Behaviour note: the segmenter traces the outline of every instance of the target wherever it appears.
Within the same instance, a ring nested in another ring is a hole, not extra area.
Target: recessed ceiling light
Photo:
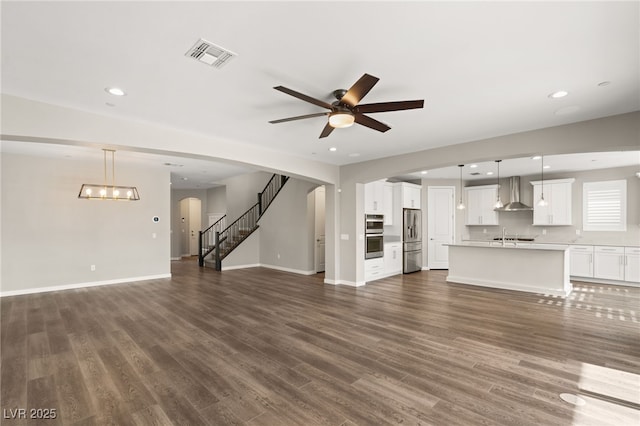
[[[544,164],[543,169],[548,169],[552,166],[548,165],[545,165]]]
[[[338,151],[337,150],[337,148],[335,147],[330,147],[328,150],[332,152]]]
[[[127,94],[121,88],[115,87],[108,87],[104,90],[108,93],[115,96],[124,96]]]
[[[541,158],[541,156],[534,156],[530,158],[533,160],[540,160]]]
[[[490,171],[485,174],[487,175],[493,175],[493,173],[494,172]]]
[[[183,182],[184,181],[187,181],[189,179],[186,177],[182,177]]]
[[[612,83],[609,81],[603,81],[599,83],[598,82],[598,86],[602,87],[610,85]]]
[[[421,175],[422,173],[423,175],[428,173],[428,171],[421,171]]]
[[[471,163],[470,168],[476,168],[479,166],[476,164],[472,164]]]
[[[563,98],[564,97],[568,95],[568,92],[563,90],[559,90],[548,95],[548,97],[555,99]]]

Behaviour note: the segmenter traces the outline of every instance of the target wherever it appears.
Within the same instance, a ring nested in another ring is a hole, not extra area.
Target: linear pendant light
[[[544,155],[542,155],[541,158],[541,195],[540,199],[537,203],[537,206],[543,207],[548,205],[547,201],[544,198]]]
[[[500,162],[503,160],[494,160],[497,164],[497,200],[495,204],[494,203],[494,208],[499,209],[503,208],[504,206],[501,200],[500,193]]]
[[[82,184],[78,197],[82,199],[111,200],[127,200],[134,201],[140,199],[137,188],[133,186],[115,186],[115,150],[103,149],[104,167],[104,180],[103,184]],[[108,151],[111,155],[111,184],[108,184],[107,173],[107,155]]]
[[[465,166],[461,164],[457,166],[460,168],[460,195],[459,204],[457,205],[457,209],[460,210],[464,210],[466,206],[464,205],[462,195],[463,188],[462,187],[463,184],[462,179],[462,168]]]

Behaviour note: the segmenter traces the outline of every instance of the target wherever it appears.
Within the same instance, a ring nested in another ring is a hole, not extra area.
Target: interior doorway
[[[427,186],[427,199],[428,203],[427,214],[427,223],[428,250],[427,257],[429,269],[449,269],[448,256],[448,246],[444,245],[454,243],[454,223],[455,218],[454,213],[454,206],[455,188],[452,186]]]
[[[316,273],[325,272],[325,241],[326,237],[325,228],[325,186],[319,186],[310,194],[313,202],[313,222],[314,236],[313,240],[314,262],[314,266]]]
[[[180,201],[180,213],[181,217],[180,221],[181,229],[181,252],[182,256],[191,256],[198,255],[199,245],[199,231],[201,230],[202,214],[201,199],[189,197]]]

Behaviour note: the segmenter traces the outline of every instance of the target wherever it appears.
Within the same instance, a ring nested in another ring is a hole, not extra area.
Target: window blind
[[[621,180],[617,181],[593,182],[583,184],[583,229],[589,231],[622,231],[626,230],[626,180]]]

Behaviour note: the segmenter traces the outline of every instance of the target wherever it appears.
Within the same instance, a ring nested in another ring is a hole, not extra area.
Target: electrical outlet
[[[91,264],[90,269],[92,272],[96,271],[96,265],[92,265]]]
[[[277,254],[277,259],[280,259],[281,255],[280,257],[280,253]]]
[[[547,234],[547,230],[546,229],[542,229],[542,234],[545,235]]]
[[[483,230],[483,234],[486,234],[487,233],[487,229],[485,227]]]
[[[580,229],[576,229],[576,231],[575,229],[576,235],[581,235],[581,231]]]

